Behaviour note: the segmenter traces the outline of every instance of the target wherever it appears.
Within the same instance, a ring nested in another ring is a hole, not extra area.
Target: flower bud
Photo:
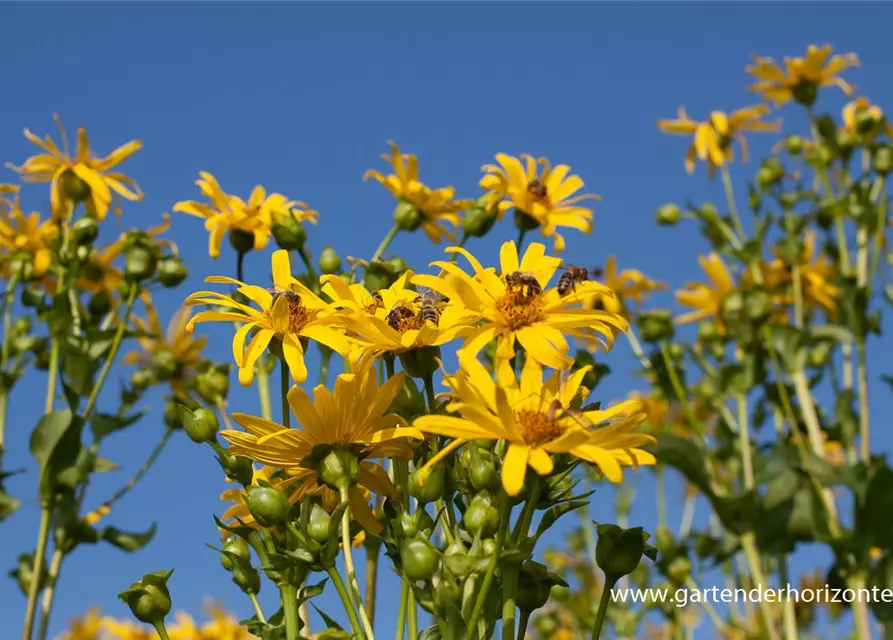
[[[414,516],[414,515],[404,511],[399,517],[397,522],[398,528],[404,538],[413,538],[419,531],[419,522]]]
[[[880,174],[886,176],[893,170],[893,147],[886,145],[880,145],[875,149],[873,157],[873,163],[875,171]]]
[[[125,256],[125,276],[128,282],[139,282],[151,278],[155,273],[157,269],[157,256],[154,247],[142,243],[136,244],[127,249]]]
[[[12,273],[17,275],[20,281],[30,281],[34,275],[34,268],[32,256],[28,253],[20,252],[13,255],[9,262],[10,269]]]
[[[739,321],[744,311],[744,295],[737,291],[734,291],[726,296],[720,305],[719,314],[726,324],[733,324]]]
[[[39,309],[45,305],[45,295],[43,291],[26,287],[22,289],[21,298],[23,306],[33,308]]]
[[[409,265],[404,258],[396,256],[388,260],[386,264],[389,269],[391,274],[395,281],[409,269]]]
[[[556,614],[537,616],[533,623],[535,630],[543,637],[554,637],[560,629],[558,620],[555,617]]]
[[[72,226],[72,232],[74,241],[77,246],[84,246],[92,244],[98,236],[99,231],[97,221],[91,217],[83,217],[74,222]]]
[[[413,204],[405,200],[401,199],[395,208],[394,213],[394,219],[396,224],[401,230],[410,231],[415,231],[420,227],[424,219],[422,212]]]
[[[173,571],[148,573],[138,582],[131,585],[131,587],[118,595],[129,607],[136,618],[141,622],[153,624],[162,621],[170,611],[172,605],[170,596],[166,583]]]
[[[667,569],[667,576],[676,583],[681,585],[685,584],[691,573],[691,562],[684,556],[678,556],[671,561]]]
[[[331,245],[326,245],[322,251],[319,258],[319,269],[322,274],[335,274],[341,271],[342,266],[342,262],[340,257]]]
[[[134,371],[131,376],[130,381],[131,386],[135,389],[144,390],[150,386],[155,380],[154,376],[151,370],[145,368],[141,368]]]
[[[665,226],[673,226],[679,222],[681,215],[681,211],[678,205],[674,203],[667,203],[659,208],[656,215],[656,221],[658,225]]]
[[[704,202],[696,213],[706,222],[716,222],[719,218],[719,213],[715,205],[711,202]]]
[[[442,465],[436,465],[429,469],[426,475],[424,483],[420,483],[419,478],[421,472],[421,468],[415,469],[411,474],[409,478],[409,494],[422,504],[434,502],[443,496],[445,481],[445,472]]]
[[[494,538],[485,538],[482,542],[481,550],[482,556],[488,558],[493,556],[496,552],[496,543]]]
[[[66,170],[60,177],[60,185],[62,193],[68,198],[75,203],[79,203],[85,201],[89,196],[91,192],[90,186],[71,170]]]
[[[169,397],[166,402],[163,418],[166,426],[170,429],[181,429],[184,425],[184,414],[189,410],[185,408],[181,408],[177,403],[173,397]]]
[[[10,571],[10,576],[15,578],[22,593],[27,595],[34,579],[34,555],[23,553],[18,555],[18,562],[16,568]],[[40,583],[42,587],[45,584],[47,576],[47,569],[44,567],[40,577]]]
[[[203,408],[199,408],[192,412],[184,411],[184,416],[183,427],[188,437],[196,443],[203,443],[215,440],[219,427],[219,423],[217,418],[213,411]]]
[[[871,111],[872,110],[864,110],[856,114],[856,129],[859,134],[868,134],[872,132],[878,123]]]
[[[389,288],[396,280],[388,265],[380,261],[372,261],[365,267],[364,285],[368,291],[374,291]]]
[[[674,335],[674,327],[670,310],[655,310],[653,311],[644,312],[639,315],[638,321],[643,340],[647,342],[653,342],[672,339]]]
[[[492,498],[485,492],[477,495],[473,498],[466,511],[463,518],[464,527],[472,536],[480,534],[483,537],[488,537],[493,535],[497,530],[499,522],[499,513],[496,507],[492,503]]]
[[[462,222],[464,233],[469,237],[482,237],[488,233],[493,226],[497,218],[498,210],[496,206],[490,207],[486,207],[480,204],[475,204],[465,212]]]
[[[188,268],[180,258],[174,257],[170,257],[163,260],[159,263],[158,274],[159,282],[164,286],[170,288],[175,287],[184,281],[188,274]]]
[[[111,299],[107,291],[103,290],[93,295],[88,302],[88,310],[91,316],[96,317],[102,317],[109,313],[111,309]]]
[[[248,486],[252,482],[254,474],[253,464],[251,459],[241,456],[232,456],[224,453],[218,459],[228,478],[244,486]]]
[[[616,580],[633,572],[639,564],[645,550],[646,535],[641,528],[624,529],[616,525],[609,524],[607,525],[597,525],[598,538],[596,548],[596,560],[599,567],[604,571],[607,580],[613,584]]]
[[[656,534],[656,547],[663,553],[668,553],[672,548],[674,544],[674,538],[672,530],[668,527],[664,525],[658,527]]]
[[[753,289],[748,291],[744,295],[744,313],[748,320],[754,323],[758,323],[767,319],[772,311],[772,300],[768,293],[762,289]]]
[[[215,365],[199,373],[195,379],[195,389],[201,398],[207,402],[213,404],[227,397],[229,386],[228,365]]]
[[[529,561],[522,564],[518,577],[517,596],[517,607],[525,612],[531,612],[543,607],[549,599],[553,586],[558,585],[565,587],[569,586],[561,577],[554,573],[549,572],[546,566],[536,562]]]
[[[229,234],[229,241],[231,246],[240,254],[244,254],[250,252],[254,247],[255,242],[253,233],[239,229],[230,229]]]
[[[281,249],[290,250],[300,250],[306,242],[307,234],[303,226],[297,219],[290,215],[282,217],[272,225],[271,232],[277,244]]]
[[[259,572],[251,567],[241,567],[233,570],[232,577],[232,581],[244,592],[248,594],[255,594],[259,592],[261,584]]]
[[[273,526],[282,522],[287,518],[290,508],[287,498],[281,491],[271,486],[257,486],[253,485],[246,488],[247,498],[247,505],[250,512],[257,522],[263,526]]]
[[[153,355],[154,369],[157,376],[158,380],[166,382],[175,376],[181,364],[169,349],[163,348]]]
[[[427,539],[416,538],[401,546],[400,555],[403,573],[410,581],[414,582],[431,579],[437,571],[440,563],[440,554]]]
[[[403,386],[400,392],[396,395],[389,408],[387,413],[394,413],[402,417],[407,420],[411,420],[425,412],[427,407],[425,400],[413,379],[408,376],[404,376]]]
[[[781,181],[784,176],[784,169],[780,161],[775,157],[770,157],[764,162],[762,167],[758,170],[756,178],[759,186],[763,189],[767,189]]]
[[[468,475],[472,488],[478,492],[496,488],[500,480],[499,475],[496,470],[495,460],[492,452],[485,450],[479,450],[475,451],[470,448],[463,453],[463,460],[468,470]]]
[[[538,221],[527,213],[516,209],[514,213],[514,222],[517,229],[525,232],[537,229],[541,225]]]
[[[698,323],[698,340],[704,342],[710,342],[720,337],[720,333],[716,324],[714,321],[707,319],[708,320],[703,320]]]
[[[359,462],[354,454],[342,448],[332,448],[318,461],[317,470],[319,478],[333,489],[337,490],[354,486],[359,479],[360,471]]]
[[[326,543],[329,539],[329,530],[331,518],[328,512],[319,505],[314,503],[311,508],[311,512],[307,529],[310,536],[313,540],[321,544]]]
[[[803,142],[802,138],[794,134],[786,136],[785,143],[785,147],[788,153],[793,156],[796,156],[800,154],[803,148]]]
[[[807,365],[814,368],[821,368],[827,363],[832,351],[833,343],[828,341],[823,341],[814,345],[809,349],[807,351]]]
[[[438,369],[441,356],[441,351],[439,347],[435,346],[429,346],[410,350],[405,352],[400,355],[400,360],[404,370],[408,375],[416,378],[423,379],[435,373]]]
[[[229,538],[223,548],[225,553],[221,554],[221,564],[225,570],[232,571],[234,567],[234,562],[230,556],[235,556],[245,561],[243,564],[249,563],[251,558],[249,546],[245,540],[238,537],[234,536]]]

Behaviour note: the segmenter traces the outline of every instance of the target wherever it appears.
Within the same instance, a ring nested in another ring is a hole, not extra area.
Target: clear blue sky
[[[125,207],[124,227],[152,224],[177,201],[198,196],[193,181],[201,169],[217,175],[226,190],[246,195],[255,183],[305,201],[322,213],[320,227],[311,231],[310,246],[316,253],[329,241],[344,255],[369,255],[391,224],[392,199],[376,184],[361,182],[363,171],[376,166],[389,138],[420,157],[423,179],[435,184],[454,184],[462,195],[476,196],[479,167],[499,151],[531,154],[570,164],[604,200],[596,206],[595,232],[589,237],[568,233],[570,261],[597,265],[608,253],[674,286],[699,275],[694,253],[706,248],[692,227],[670,231],[652,227],[653,212],[663,202],[722,198],[718,184],[709,183],[701,166],[693,178],[684,173],[682,161],[688,141],[659,134],[654,119],[672,116],[681,104],[696,118],[753,103],[744,69],[751,53],[801,55],[809,43],[832,43],[838,51],[857,51],[865,68],[847,75],[880,105],[893,105],[888,73],[893,63],[887,26],[893,16],[890,5],[725,3],[649,4],[566,3],[234,4],[48,4],[4,3],[0,8],[4,34],[0,42],[2,108],[0,159],[18,162],[35,151],[20,134],[23,127],[55,135],[51,114],[58,111],[73,137],[78,124],[87,126],[95,150],[103,154],[132,138],[143,138],[146,147],[123,166],[147,193],[143,202]],[[144,572],[176,567],[171,586],[176,608],[199,613],[202,595],[214,594],[246,618],[251,608],[203,543],[216,541],[211,512],[219,513],[223,479],[209,451],[179,437],[155,469],[107,521],[123,529],[143,529],[156,520],[160,530],[150,547],[134,556],[102,547],[82,548],[65,563],[50,635],[93,603],[114,616],[128,615],[114,595]],[[234,274],[234,256],[209,261],[201,221],[176,213],[172,232],[193,272],[178,292],[156,300],[167,317],[207,274]],[[111,437],[104,453],[123,467],[91,486],[89,507],[99,503],[138,466],[163,430],[158,402],[152,413],[126,436]],[[3,527],[4,569],[13,565],[17,553],[32,548],[37,521],[33,471],[8,483],[13,493],[30,501]],[[43,396],[43,380],[38,376],[17,388],[10,407],[9,464],[32,466],[27,450],[27,437],[37,417],[31,398]],[[617,373],[604,386],[604,399],[616,399],[639,387],[627,347],[621,342],[607,360]],[[18,632],[24,600],[12,581],[0,581],[4,638]],[[400,239],[392,249],[419,269],[440,254],[420,236]],[[485,261],[495,261],[499,243],[515,234],[508,220],[490,236],[468,246]],[[653,491],[643,472],[634,522],[653,527]],[[396,581],[384,571],[382,638],[392,635],[389,620]],[[233,409],[258,413],[254,391],[235,388],[231,397]],[[268,255],[250,257],[247,276],[263,282],[269,269]],[[873,385],[873,416],[883,416],[890,404],[886,389]],[[214,349],[229,357],[229,328],[209,331]],[[610,491],[603,489],[595,497],[593,516],[610,517]],[[34,186],[25,192],[26,204],[46,210],[46,191]],[[754,156],[766,152],[776,137],[751,137]],[[261,599],[272,612],[275,590],[266,583]],[[873,442],[889,451],[891,435],[878,432]],[[842,102],[833,89],[826,104],[836,111]],[[734,166],[739,181],[756,168]],[[673,504],[670,516],[677,522],[681,505]],[[330,613],[338,607],[325,597]],[[671,304],[665,295],[654,304]]]

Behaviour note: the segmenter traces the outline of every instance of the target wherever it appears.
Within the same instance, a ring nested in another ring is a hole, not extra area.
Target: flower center
[[[534,202],[542,204],[548,204],[548,190],[545,184],[543,184],[539,179],[534,179],[528,183],[527,190],[528,194],[533,198]]]
[[[388,314],[386,318],[387,324],[393,329],[401,334],[411,330],[420,330],[424,325],[424,318],[412,308],[406,305],[402,302],[398,302]]]
[[[563,429],[554,417],[540,411],[525,409],[515,413],[517,423],[522,436],[526,444],[532,446],[538,446],[554,440],[562,435]]]
[[[496,307],[508,327],[514,329],[533,324],[543,318],[545,305],[542,299],[542,289],[537,280],[525,278],[519,271],[503,277],[506,284],[506,293],[495,301]]]
[[[273,295],[273,300],[270,306],[264,313],[267,320],[271,320],[272,311],[280,298],[285,299],[288,305],[288,325],[287,332],[293,334],[297,334],[316,317],[318,311],[309,309],[304,306],[299,294],[292,291],[276,291]]]

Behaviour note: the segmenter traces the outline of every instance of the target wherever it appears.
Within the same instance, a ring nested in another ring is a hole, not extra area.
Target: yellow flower
[[[508,444],[502,463],[502,484],[508,495],[515,496],[521,491],[528,465],[543,477],[553,472],[552,453],[568,453],[597,466],[609,480],[616,483],[622,479],[621,465],[654,464],[654,457],[638,447],[654,441],[650,436],[636,433],[635,429],[644,418],[639,401],[626,401],[605,410],[574,412],[568,410],[581,390],[581,382],[591,367],[583,367],[571,374],[563,384],[557,371],[543,383],[543,369],[532,359],[527,359],[519,380],[513,374],[499,375],[497,384],[476,357],[460,352],[460,371],[445,378],[452,390],[452,400],[446,409],[460,416],[430,415],[417,418],[413,424],[420,431],[456,439],[426,464],[428,469],[452,450],[472,439],[505,439]]]
[[[174,624],[168,624],[168,634],[171,640],[248,640],[256,638],[243,627],[239,625],[239,620],[224,608],[222,603],[212,601],[205,604],[205,608],[210,620],[201,626],[197,625],[192,617],[184,612],[179,612],[175,615],[176,620]]]
[[[155,308],[151,301],[146,301],[146,318],[133,317],[134,324],[147,335],[137,340],[141,348],[127,353],[123,359],[124,363],[151,369],[157,365],[160,357],[176,366],[170,378],[170,385],[175,395],[182,399],[188,398],[188,387],[198,373],[197,368],[203,359],[201,353],[207,342],[207,338],[194,336],[186,328],[190,313],[187,307],[180,308],[172,317],[164,333]]]
[[[698,261],[711,283],[695,282],[686,283],[682,290],[676,292],[676,299],[679,304],[692,308],[692,310],[676,319],[677,323],[684,324],[698,321],[704,319],[715,318],[719,328],[723,326],[719,313],[721,305],[728,295],[735,291],[735,284],[729,271],[723,259],[716,253],[711,253],[706,256],[699,256]]]
[[[868,118],[885,132],[889,136],[893,137],[893,127],[887,121],[885,115],[879,106],[873,105],[867,97],[863,96],[859,97],[845,105],[842,109],[841,113],[843,122],[842,131],[848,134],[857,134],[859,127],[860,118]]]
[[[667,289],[667,285],[650,279],[641,271],[634,269],[628,269],[618,270],[615,256],[607,256],[601,279],[604,285],[614,292],[614,296],[607,296],[600,294],[594,294],[583,305],[587,307],[593,307],[597,306],[614,313],[621,313],[624,303],[632,302],[637,306],[641,305],[645,296],[652,292]]]
[[[473,278],[454,263],[442,261],[431,263],[443,270],[445,276],[417,275],[412,282],[443,293],[451,300],[458,301],[484,325],[468,330],[462,349],[476,356],[489,341],[498,340],[496,355],[497,367],[510,368],[510,360],[514,357],[516,340],[524,347],[528,358],[555,369],[569,368],[574,361],[568,354],[569,346],[564,334],[580,337],[586,329],[604,337],[603,347],[607,350],[613,342],[614,329],[626,331],[628,325],[620,315],[606,311],[577,308],[582,300],[594,293],[613,294],[605,285],[590,281],[577,285],[575,290],[562,297],[554,287],[546,288],[562,260],[546,255],[544,244],[530,243],[520,263],[515,243],[510,241],[502,245],[500,254],[501,276],[497,276],[493,269],[484,269],[478,260],[462,248],[454,247],[446,250],[461,253],[470,263],[475,272]]]
[[[681,135],[693,135],[693,144],[689,147],[685,160],[685,168],[688,173],[694,173],[696,158],[706,162],[709,175],[713,175],[716,168],[724,166],[734,160],[733,142],[737,141],[741,149],[742,161],[746,162],[748,158],[748,147],[742,132],[748,131],[761,132],[771,132],[781,130],[779,121],[766,122],[761,119],[771,110],[763,104],[740,109],[728,114],[721,111],[713,111],[705,122],[698,122],[690,119],[684,108],[679,107],[677,119],[658,119],[658,128],[665,133]]]
[[[415,276],[411,270],[406,272],[389,288],[378,291],[375,297],[360,284],[348,285],[337,275],[322,276],[323,291],[333,299],[335,305],[343,308],[339,322],[350,331],[363,355],[379,356],[384,353],[398,354],[409,350],[432,346],[439,346],[453,339],[469,327],[476,318],[473,314],[464,309],[458,301],[439,301],[432,297],[431,304],[422,313],[420,293],[406,287]],[[422,316],[432,313],[433,308],[434,320]]]
[[[251,514],[246,504],[247,494],[243,488],[232,488],[224,491],[220,496],[220,500],[234,503],[221,515],[221,521],[229,525],[241,525],[256,529],[261,529],[259,525]],[[253,469],[252,485],[259,485],[259,481],[265,481],[281,490],[286,489],[291,482],[287,484],[273,477],[277,469],[266,466]],[[229,531],[221,529],[221,537],[225,540],[231,536]],[[228,477],[226,482],[232,482]]]
[[[116,640],[157,640],[157,632],[151,627],[137,624],[128,620],[119,620],[107,617],[102,619],[101,623],[104,630],[108,632]]]
[[[343,334],[327,326],[332,320],[330,306],[292,276],[288,252],[283,249],[272,254],[272,272],[275,289],[273,293],[262,287],[246,284],[231,278],[220,276],[208,277],[205,282],[236,285],[240,293],[259,306],[259,310],[236,301],[232,297],[215,292],[201,291],[190,295],[185,302],[190,305],[216,305],[227,307],[230,311],[204,311],[197,314],[187,323],[186,330],[191,332],[197,322],[220,321],[242,323],[233,339],[233,353],[235,362],[239,368],[239,380],[245,387],[252,383],[255,363],[274,337],[281,340],[283,353],[294,381],[301,384],[308,377],[301,338],[313,339],[344,355],[348,353],[351,344]],[[245,349],[244,342],[249,332],[256,328],[257,332]]]
[[[19,191],[19,185],[0,183],[0,212],[7,212],[13,207],[13,201],[3,196],[3,194],[17,194]]]
[[[833,318],[836,314],[838,307],[837,301],[841,292],[840,288],[828,281],[837,277],[837,269],[833,261],[822,253],[816,254],[816,236],[814,231],[808,231],[805,236],[803,248],[800,259],[799,269],[804,306],[808,309],[820,308]],[[792,269],[780,258],[776,258],[765,269],[767,286],[771,289],[791,285],[793,278]],[[779,302],[791,305],[794,301],[792,293],[785,293],[777,298]]]
[[[14,170],[21,174],[25,182],[51,182],[51,209],[54,217],[66,217],[75,200],[83,200],[88,212],[102,221],[105,217],[112,202],[112,192],[130,201],[140,201],[143,195],[134,181],[124,174],[109,171],[142,148],[142,141],[134,140],[121,146],[104,158],[92,155],[86,131],[82,126],[78,130],[78,142],[75,156],[71,157],[65,132],[58,117],[54,116],[62,137],[63,149],[59,149],[49,135],[42,140],[27,129],[23,130],[26,138],[44,152],[27,159],[21,167],[8,165]],[[120,214],[120,209],[116,208],[115,212]]]
[[[444,223],[448,223],[455,229],[458,225],[460,213],[469,203],[462,200],[455,200],[455,190],[452,186],[435,189],[431,189],[419,180],[418,160],[414,154],[403,154],[394,142],[388,142],[392,154],[383,154],[382,158],[393,166],[394,174],[385,175],[376,170],[368,170],[364,175],[364,180],[371,178],[383,185],[399,202],[411,204],[421,217],[420,226],[428,238],[437,245],[445,237],[452,240],[455,234],[447,228]]]
[[[533,219],[540,226],[540,235],[553,238],[555,251],[560,253],[565,247],[564,238],[556,231],[558,227],[574,228],[588,234],[592,231],[593,211],[578,205],[584,199],[600,199],[599,195],[591,194],[573,195],[585,186],[583,180],[578,175],[569,175],[571,167],[562,164],[552,167],[544,157],[537,160],[526,154],[522,154],[520,159],[500,152],[495,158],[500,165],[488,164],[481,168],[485,173],[479,184],[487,192],[483,201],[498,205],[500,217],[510,206]],[[522,166],[522,159],[526,166]]]
[[[395,496],[396,491],[383,468],[368,459],[393,457],[410,458],[412,453],[408,438],[422,438],[416,429],[404,426],[403,419],[394,414],[383,415],[403,386],[403,373],[392,376],[379,388],[373,366],[366,366],[356,373],[339,375],[332,392],[322,385],[315,387],[313,400],[298,386],[291,387],[287,397],[288,403],[302,429],[285,429],[282,425],[257,417],[239,413],[233,414],[233,419],[248,431],[225,430],[220,433],[230,443],[229,454],[248,457],[266,465],[281,469],[301,480],[292,499],[299,500],[321,491],[325,486],[319,476],[312,455],[333,447],[350,452],[358,458],[360,471],[357,484],[349,488],[350,512],[366,531],[378,532],[382,527],[375,518],[363,489],[382,495]]]
[[[57,235],[59,229],[52,220],[40,221],[40,214],[35,212],[25,215],[21,209],[20,202],[17,197],[10,205],[8,212],[4,207],[0,207],[0,249],[9,255],[20,253],[30,255],[33,261],[33,276],[39,278],[46,274],[51,265],[52,259],[50,245]]]
[[[68,630],[56,638],[56,640],[99,640],[100,636],[101,624],[98,607],[91,607],[85,615],[79,618],[72,619]]]
[[[785,66],[784,70],[774,59],[768,57],[754,56],[754,64],[745,69],[758,81],[749,87],[750,91],[762,94],[764,100],[774,102],[778,108],[793,99],[810,106],[815,99],[817,87],[838,86],[848,95],[852,94],[857,88],[838,77],[841,72],[851,67],[859,66],[859,58],[854,54],[841,54],[831,56],[832,47],[829,43],[821,47],[809,45],[805,58],[795,58],[785,57]]]
[[[88,526],[92,526],[98,523],[109,514],[111,509],[108,504],[104,504],[85,515],[82,520]]]

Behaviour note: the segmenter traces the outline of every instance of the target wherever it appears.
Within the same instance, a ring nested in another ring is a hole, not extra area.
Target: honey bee
[[[371,302],[364,309],[369,313],[374,314],[376,310],[384,308],[384,304],[380,292],[376,290],[371,293]]]
[[[298,293],[290,289],[284,289],[276,286],[266,289],[273,297],[273,303],[280,297],[284,297],[286,299],[290,306],[298,305],[302,303],[300,296]]]
[[[565,271],[560,277],[556,288],[560,296],[565,296],[572,290],[576,292],[575,287],[576,285],[589,280],[590,276],[595,277],[599,277],[602,273],[600,269],[588,269],[569,264],[561,268]]]
[[[542,293],[542,287],[534,274],[529,272],[521,271],[514,271],[503,276],[503,279],[510,292],[517,293],[526,301],[530,301],[538,296]]]
[[[539,179],[534,179],[528,183],[527,189],[528,193],[536,199],[541,200],[546,198],[548,194],[547,187]]]
[[[396,304],[388,314],[386,317],[386,321],[389,326],[395,330],[399,330],[402,323],[416,316],[415,311],[401,301]]]
[[[436,326],[438,323],[443,307],[446,303],[446,298],[434,291],[429,289],[420,288],[419,292],[419,296],[415,298],[414,303],[420,306],[419,317],[423,322],[430,321]]]

